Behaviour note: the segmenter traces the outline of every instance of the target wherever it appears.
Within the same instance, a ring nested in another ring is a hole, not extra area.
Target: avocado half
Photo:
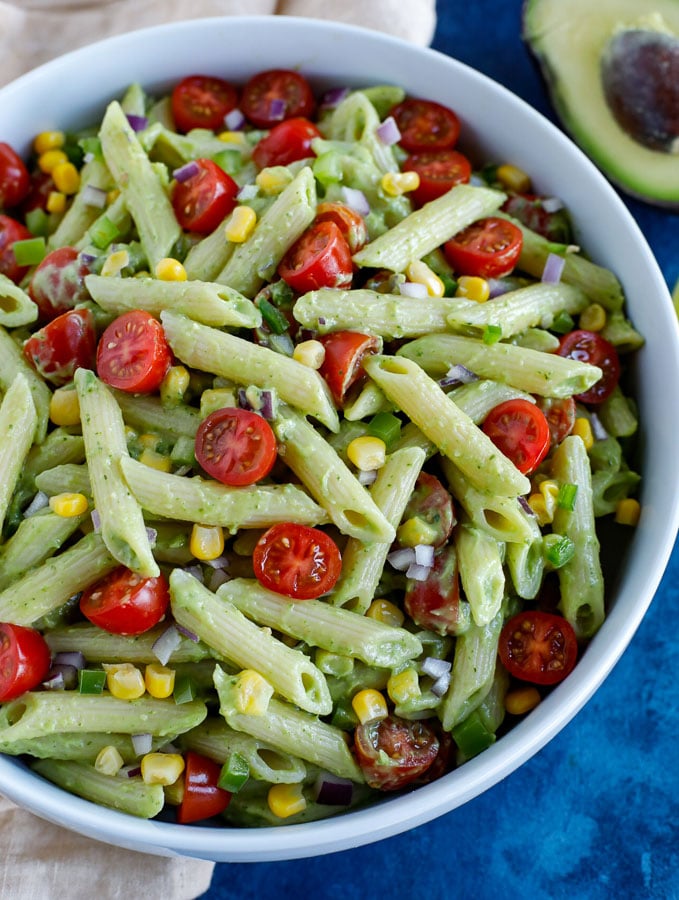
[[[679,0],[525,0],[523,14],[523,38],[540,65],[554,107],[567,131],[610,180],[629,194],[656,205],[679,208]]]

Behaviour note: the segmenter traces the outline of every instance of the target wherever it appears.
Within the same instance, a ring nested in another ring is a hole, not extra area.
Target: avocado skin
[[[650,42],[658,41],[679,47],[679,0],[527,0],[523,2],[522,38],[539,66],[553,106],[564,128],[608,178],[624,192],[654,205],[675,209],[679,208],[679,134],[674,134],[676,123],[665,121],[663,140],[652,145],[644,130],[647,122],[658,122],[660,113],[652,111],[635,120],[636,134],[630,134],[630,123],[611,102],[611,47],[625,47],[619,36],[627,30],[645,33]],[[616,60],[616,75],[638,89],[640,98],[653,95],[652,72],[626,71],[624,58]]]

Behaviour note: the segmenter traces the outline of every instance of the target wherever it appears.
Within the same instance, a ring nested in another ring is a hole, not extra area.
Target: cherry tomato
[[[80,599],[80,610],[90,622],[109,633],[123,635],[136,635],[144,633],[160,622],[168,608],[170,597],[168,584],[164,575],[148,578],[137,574],[124,566],[120,566],[83,592]]]
[[[260,480],[269,473],[276,459],[276,440],[270,425],[262,416],[245,409],[225,407],[214,411],[203,420],[197,430],[195,442],[196,458],[203,469],[215,479],[230,486],[242,486],[252,484]]]
[[[326,533],[312,527],[291,523],[279,523],[268,529],[258,542],[253,553],[252,561],[256,578],[267,589],[297,600],[315,599],[332,590],[341,572],[341,557],[338,547]]]
[[[372,335],[356,332],[342,331],[332,333],[318,338],[325,348],[325,357],[319,372],[326,382],[337,405],[343,405],[350,389],[364,379],[363,361],[367,355],[377,353],[381,347],[378,338]]]
[[[150,393],[158,389],[172,361],[172,355],[160,323],[145,311],[133,310],[118,317],[106,328],[99,341],[96,360],[99,377],[110,386],[132,393]]]
[[[411,192],[410,196],[417,207],[441,196],[458,184],[469,182],[472,171],[471,163],[464,155],[455,150],[449,149],[442,149],[422,152],[410,155],[406,160],[403,166],[403,171],[414,171],[420,176],[420,182],[419,187]]]
[[[177,813],[177,821],[181,824],[187,824],[216,816],[224,812],[229,804],[232,794],[218,786],[221,770],[221,766],[216,762],[193,751],[188,751],[185,756],[184,787],[183,797]]]
[[[529,194],[514,194],[509,197],[503,205],[502,209],[530,229],[540,234],[552,242],[570,244],[573,238],[572,229],[568,213],[564,208],[549,213],[543,206],[544,198]]]
[[[23,224],[8,216],[0,214],[0,272],[18,285],[28,271],[29,266],[18,266],[13,249],[13,244],[17,241],[29,239],[33,237],[31,233]]]
[[[581,361],[599,367],[602,371],[602,376],[588,391],[575,395],[575,399],[588,404],[599,404],[606,400],[618,384],[620,373],[620,364],[618,355],[615,347],[598,333],[585,330],[575,330],[562,337],[557,353],[561,356]]]
[[[37,371],[46,379],[56,385],[62,385],[70,381],[77,368],[93,368],[95,359],[96,337],[94,317],[89,309],[74,309],[59,315],[31,336],[24,345],[24,355]]]
[[[392,108],[391,112],[401,132],[400,145],[410,153],[428,150],[439,150],[451,148],[456,144],[460,131],[460,123],[456,114],[449,108],[432,101],[423,99],[409,98]]]
[[[202,75],[193,75],[185,78],[174,87],[171,96],[171,108],[176,127],[180,132],[187,132],[195,128],[203,128],[215,131],[224,127],[224,116],[237,106],[237,91],[233,85],[217,77]]]
[[[538,407],[544,414],[550,430],[550,446],[557,446],[567,436],[571,433],[576,420],[576,404],[572,396],[565,398],[539,398],[537,402]]]
[[[415,517],[424,521],[433,532],[432,546],[439,547],[446,543],[451,533],[456,520],[452,496],[437,477],[426,472],[421,472],[417,479],[416,483],[403,515],[403,522]]]
[[[357,759],[369,787],[385,791],[396,790],[418,779],[435,762],[439,749],[439,741],[433,730],[424,721],[407,721],[391,714],[385,719],[372,721],[358,726],[355,730],[354,745]]]
[[[47,676],[51,663],[50,649],[40,633],[30,628],[14,624],[2,623],[0,627],[0,703],[8,702],[37,687]]]
[[[291,288],[299,293],[303,293],[325,287],[348,287],[352,282],[353,266],[350,249],[338,226],[333,221],[322,221],[311,225],[289,249],[278,266],[278,273]]]
[[[314,156],[311,146],[312,139],[322,136],[316,126],[306,118],[297,117],[285,120],[274,126],[266,136],[261,139],[254,149],[253,158],[256,164],[260,169],[272,166],[287,166],[296,161]]]
[[[283,120],[297,117],[310,118],[315,106],[314,96],[308,81],[300,74],[292,70],[274,69],[261,72],[255,75],[248,81],[243,89],[240,106],[242,111],[252,124],[260,128],[270,128]]]
[[[416,625],[440,634],[456,634],[460,625],[460,615],[459,572],[457,554],[453,545],[449,544],[435,555],[434,564],[427,579],[423,581],[408,579],[404,602],[405,610]]]
[[[207,234],[214,230],[220,223],[236,206],[239,187],[234,180],[215,163],[208,159],[196,159],[197,173],[184,181],[175,183],[172,195],[172,203],[177,220],[183,229],[201,234]]]
[[[48,173],[44,173],[38,169],[31,173],[31,181],[29,191],[19,208],[22,216],[36,209],[41,209],[45,211],[47,203],[50,193],[56,189],[52,176]]]
[[[340,230],[350,249],[351,253],[357,252],[368,241],[368,231],[364,218],[356,211],[342,203],[325,201],[317,205],[315,222],[330,221],[335,223]]]
[[[510,674],[519,679],[542,685],[552,685],[561,681],[572,671],[577,659],[577,639],[573,628],[562,616],[537,610],[519,612],[505,624],[500,635],[499,652],[501,662]]]
[[[32,300],[38,305],[40,321],[48,321],[90,298],[84,283],[84,276],[90,271],[81,261],[79,251],[71,247],[62,247],[50,252],[35,269],[28,287],[28,292]]]
[[[550,446],[550,430],[546,417],[536,405],[527,400],[517,398],[500,403],[489,412],[482,425],[482,429],[500,451],[511,460],[519,471],[525,474],[533,472],[548,453]]]
[[[514,224],[498,217],[490,217],[473,223],[444,244],[444,254],[458,275],[468,275],[489,278],[500,278],[512,271],[518,260],[522,249],[523,239],[521,230]]]
[[[0,142],[0,208],[8,208],[16,206],[26,197],[30,189],[30,176],[24,163],[11,146],[4,142]]]

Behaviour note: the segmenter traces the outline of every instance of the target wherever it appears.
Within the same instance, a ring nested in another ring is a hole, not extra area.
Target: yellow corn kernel
[[[633,498],[623,498],[616,506],[614,518],[617,523],[623,525],[636,526],[639,521],[641,509],[639,502]]]
[[[542,527],[551,522],[553,517],[548,513],[544,496],[539,493],[533,493],[528,497],[527,501],[537,520],[538,524]]]
[[[526,686],[508,692],[505,697],[505,708],[508,713],[512,715],[523,715],[535,708],[541,702],[541,695],[537,688],[530,686]]]
[[[320,341],[314,340],[307,340],[296,345],[293,352],[293,358],[298,362],[310,368],[317,370],[322,366],[325,358],[325,347]]]
[[[128,700],[137,699],[145,694],[145,684],[142,672],[131,663],[119,663],[115,664],[102,664],[105,671],[107,687],[111,695],[119,699],[124,699]]]
[[[239,131],[230,131],[226,130],[218,134],[218,139],[225,143],[245,146],[247,142],[244,133]]]
[[[268,708],[270,700],[273,694],[273,686],[259,673],[251,669],[244,669],[238,675],[236,679],[235,704],[238,711],[244,714],[253,715],[264,715]]]
[[[421,260],[415,260],[408,265],[406,269],[406,277],[411,282],[422,284],[427,288],[428,296],[440,298],[444,296],[445,292],[445,285],[439,276],[425,263]]]
[[[159,280],[176,281],[187,281],[187,274],[185,269],[181,262],[173,258],[168,257],[160,260],[155,267],[155,275]]]
[[[184,365],[176,365],[169,368],[160,386],[160,392],[161,402],[163,406],[175,406],[181,403],[188,388],[190,383],[190,374]]]
[[[404,614],[400,608],[391,602],[382,598],[378,598],[373,601],[366,612],[367,616],[379,622],[396,627],[400,627],[403,623],[405,619]]]
[[[73,195],[80,189],[80,174],[74,164],[69,161],[55,165],[52,170],[51,174],[57,189],[67,195]]]
[[[80,414],[78,396],[75,389],[64,387],[60,387],[55,390],[50,399],[49,414],[50,419],[56,426],[71,426],[80,424]]]
[[[579,318],[579,328],[595,332],[599,332],[605,327],[607,320],[606,310],[599,303],[592,303],[584,309]]]
[[[36,154],[41,155],[50,150],[60,149],[65,144],[65,134],[61,131],[46,131],[38,134],[33,141],[33,148]]]
[[[106,204],[111,205],[120,195],[120,189],[115,188],[107,192],[106,197]]]
[[[57,165],[60,165],[68,162],[68,156],[60,149],[50,149],[39,155],[37,162],[41,171],[49,175]]]
[[[572,430],[572,434],[578,436],[582,439],[586,449],[588,450],[593,446],[594,440],[591,425],[589,421],[586,417],[577,417]]]
[[[113,776],[117,775],[124,763],[122,756],[115,746],[109,745],[101,749],[96,758],[94,765],[95,770],[103,774]]]
[[[487,280],[478,276],[468,276],[462,275],[458,281],[455,296],[460,297],[482,303],[488,301],[490,294],[490,286]]]
[[[183,774],[171,785],[163,785],[165,803],[170,806],[180,806],[183,800],[185,791],[185,779]]]
[[[200,400],[200,412],[201,418],[205,418],[212,412],[227,407],[238,407],[238,400],[235,388],[209,388],[202,392]]]
[[[414,547],[425,544],[429,545],[433,544],[438,535],[437,530],[425,520],[418,516],[414,516],[402,523],[397,530],[397,539],[399,544],[405,547]]]
[[[387,691],[390,698],[395,704],[403,703],[421,696],[418,673],[414,667],[409,667],[400,672],[392,674],[389,678],[387,685]]]
[[[148,693],[153,697],[159,699],[165,699],[172,695],[175,683],[175,671],[169,668],[156,663],[146,665],[144,675],[145,686]]]
[[[503,164],[498,167],[496,173],[496,177],[504,187],[513,192],[520,193],[528,192],[531,188],[531,180],[528,174],[513,164]]]
[[[172,462],[169,456],[161,454],[154,450],[147,448],[142,451],[139,460],[140,462],[149,467],[162,472],[170,472],[172,467]]]
[[[292,176],[286,167],[277,167],[265,168],[256,175],[255,182],[258,187],[264,194],[271,195],[279,194],[292,181]]]
[[[296,783],[294,784],[274,784],[269,790],[267,796],[267,801],[270,811],[276,816],[280,818],[286,818],[304,810],[307,804],[303,792],[303,783]]]
[[[50,191],[47,198],[46,204],[46,208],[49,213],[58,214],[64,212],[66,208],[66,195],[60,191]]]
[[[86,496],[80,493],[65,493],[50,496],[49,503],[50,508],[56,515],[67,518],[81,515],[87,511],[89,505]]]
[[[416,190],[420,184],[420,177],[418,173],[413,171],[407,171],[405,172],[388,172],[383,175],[381,181],[381,187],[385,194],[392,196],[398,196]]]
[[[361,724],[365,724],[369,722],[386,718],[388,714],[388,709],[386,701],[382,693],[373,689],[369,688],[358,691],[353,697],[351,703],[353,709]]]
[[[224,536],[222,526],[206,526],[195,523],[193,526],[190,541],[190,551],[195,558],[205,561],[213,560],[221,556],[224,550]]]
[[[347,455],[350,461],[361,471],[373,471],[380,468],[385,464],[386,456],[386,445],[384,441],[379,438],[369,435],[365,435],[354,439],[350,443],[347,448]]]
[[[257,216],[254,210],[250,207],[241,204],[234,209],[225,226],[225,236],[227,240],[233,243],[243,243],[250,237],[257,223]]]
[[[145,784],[154,784],[169,785],[174,784],[183,772],[185,767],[184,759],[180,754],[152,752],[143,756],[141,762],[141,776]]]
[[[129,265],[130,260],[129,253],[126,249],[111,252],[107,257],[101,269],[101,275],[113,277],[119,275],[124,268]]]
[[[559,486],[557,482],[552,479],[543,479],[539,484],[538,492],[530,495],[528,499],[528,503],[535,514],[539,525],[543,526],[552,522],[556,508]]]
[[[141,446],[147,449],[155,450],[158,446],[160,442],[160,435],[150,432],[146,432],[138,436],[138,441]]]

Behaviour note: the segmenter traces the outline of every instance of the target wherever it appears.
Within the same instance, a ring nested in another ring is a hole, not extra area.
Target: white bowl
[[[467,802],[515,770],[560,731],[599,687],[626,648],[651,601],[669,557],[679,522],[679,468],[676,464],[676,425],[679,415],[679,345],[676,320],[665,283],[644,238],[619,197],[578,148],[533,109],[490,79],[447,57],[374,32],[326,22],[280,17],[200,19],[148,29],[103,41],[55,60],[0,90],[0,138],[25,153],[33,136],[44,129],[82,126],[98,121],[106,101],[120,96],[129,81],[136,80],[154,92],[171,85],[183,76],[201,71],[241,82],[254,72],[273,67],[298,68],[322,89],[338,85],[401,84],[411,93],[450,105],[461,117],[466,144],[483,148],[485,158],[511,161],[530,173],[539,191],[560,196],[573,213],[580,241],[596,261],[615,270],[626,291],[631,318],[647,340],[636,361],[642,454],[642,517],[626,558],[621,559],[608,618],[571,675],[524,720],[484,753],[435,783],[330,820],[275,828],[253,829],[207,828],[141,820],[91,804],[37,778],[19,761],[0,756],[0,790],[16,802],[47,819],[94,838],[131,849],[165,855],[185,855],[230,862],[292,859],[342,850],[382,839],[426,822]]]

